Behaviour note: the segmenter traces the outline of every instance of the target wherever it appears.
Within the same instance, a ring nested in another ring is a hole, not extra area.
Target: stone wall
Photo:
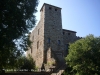
[[[49,53],[47,53],[50,47],[51,51],[51,60],[53,57],[56,61],[56,59],[54,55],[59,55],[58,59],[60,60],[59,57],[62,57],[63,59],[63,40],[62,31],[62,27],[61,12],[61,8],[51,5],[45,4],[45,15],[44,30],[44,52],[45,50],[44,54],[45,53],[44,57],[45,57],[45,63],[49,63],[48,62],[46,59],[47,59],[47,54]]]
[[[27,51],[27,54],[30,54],[33,58],[35,61],[37,67],[40,68],[41,68],[43,61],[44,57],[43,59],[44,55],[43,57],[44,53],[44,50],[43,52],[44,48],[44,11],[41,11],[41,17],[39,22],[35,27],[31,34],[30,40],[32,41],[31,47],[33,47]],[[44,9],[45,8],[41,9],[44,10]]]
[[[76,31],[69,30],[65,29],[63,29],[63,33],[62,31],[63,35],[63,37],[64,49],[65,53],[64,51],[65,54],[64,55],[65,57],[68,53],[68,49],[69,43],[72,43],[76,41],[77,40],[81,39],[81,37],[77,37],[76,35]]]

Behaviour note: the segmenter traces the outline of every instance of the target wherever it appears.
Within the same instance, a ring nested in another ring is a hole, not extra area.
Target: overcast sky
[[[40,0],[39,3],[38,8],[37,6],[38,12],[36,14],[37,23],[40,19],[40,8],[42,7],[43,3],[47,3],[52,5],[57,6],[62,8],[61,13],[62,11],[62,25],[63,29],[67,29],[72,30],[77,32],[77,34],[75,35],[83,37],[89,34],[92,34],[96,36],[100,36],[100,0]]]

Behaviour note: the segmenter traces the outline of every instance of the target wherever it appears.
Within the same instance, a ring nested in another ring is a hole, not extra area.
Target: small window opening
[[[39,28],[38,30],[38,36],[39,34]]]
[[[57,9],[54,10],[57,11]]]
[[[50,45],[50,38],[48,38],[48,42]]]
[[[53,8],[49,7],[50,10]]]
[[[70,33],[67,34],[70,35]]]
[[[63,34],[64,36],[65,32],[63,32]]]
[[[58,42],[59,46],[61,43],[59,39]]]
[[[37,50],[39,47],[39,40],[37,43]]]

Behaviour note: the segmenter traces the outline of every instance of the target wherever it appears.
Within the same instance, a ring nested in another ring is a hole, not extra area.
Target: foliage
[[[10,62],[8,63],[13,65],[9,65],[5,68],[9,69],[22,70],[22,69],[27,71],[31,71],[31,69],[35,70],[35,63],[33,59],[29,54],[28,57],[22,56],[18,57],[17,59]],[[13,62],[15,63],[12,63]]]
[[[29,29],[30,30],[34,27],[36,19],[35,20],[35,16],[34,14],[36,11],[36,7],[38,4],[38,0],[0,0],[0,68],[3,68],[8,65],[5,64],[8,64],[8,59],[11,63],[12,60],[16,61],[17,60],[13,60],[18,56],[22,54],[22,50],[22,49],[19,49],[19,51],[16,45],[16,42],[15,41],[20,38],[21,38],[25,41],[23,41],[21,46],[20,47],[24,49],[23,50],[27,50],[24,48],[27,48],[28,44],[28,37],[24,34],[28,34],[29,33]]]
[[[29,55],[28,54],[28,58],[24,58],[24,62],[22,66],[21,65],[21,69],[28,69],[26,70],[31,71],[33,68],[35,71],[35,62],[34,62],[32,57]]]
[[[75,75],[76,71],[77,70],[72,70],[72,66],[71,68],[68,64],[67,67],[63,73],[62,75]]]
[[[73,74],[74,75],[99,75],[100,73],[100,37],[95,37],[92,35],[88,35],[88,36],[84,38],[79,40],[72,44],[70,44],[69,49],[69,53],[67,57],[66,58],[66,62],[69,67],[73,69],[69,72],[72,72]]]

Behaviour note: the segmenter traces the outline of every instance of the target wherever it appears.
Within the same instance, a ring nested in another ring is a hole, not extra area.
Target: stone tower
[[[77,40],[76,32],[74,31],[62,29],[62,25],[61,12],[61,8],[48,4],[44,3],[40,11],[41,12],[40,16],[40,20],[39,22],[30,35],[30,39],[32,42],[31,47],[27,52],[27,54],[30,54],[33,58],[35,62],[36,66],[36,67],[41,68],[44,66],[46,70],[47,67],[47,69],[51,67],[55,64],[57,67],[60,63],[60,65],[63,64],[64,64],[64,58],[66,55],[68,51],[67,52],[68,48],[67,50],[68,47],[67,46],[69,42],[75,42],[73,41]]]
[[[54,64],[57,58],[59,60],[57,61],[62,61],[63,55],[64,57],[63,52],[64,52],[63,49],[63,43],[62,28],[61,13],[61,8],[51,5],[44,3],[40,11],[41,13],[41,15],[40,20],[38,24],[34,29],[31,34],[30,40],[33,42],[32,45],[31,49],[27,51],[27,54],[30,54],[34,59],[37,67],[39,68],[44,64],[48,64],[48,63],[52,65],[53,62]]]
[[[44,4],[40,11],[42,12],[43,15],[44,13],[44,17],[41,18],[44,18],[44,63],[49,63],[53,62],[53,58],[55,61],[63,61],[63,55],[64,57],[63,52],[64,52],[63,49],[64,51],[63,46],[63,40],[62,31],[62,27],[61,12],[61,8],[51,5],[47,4]]]

